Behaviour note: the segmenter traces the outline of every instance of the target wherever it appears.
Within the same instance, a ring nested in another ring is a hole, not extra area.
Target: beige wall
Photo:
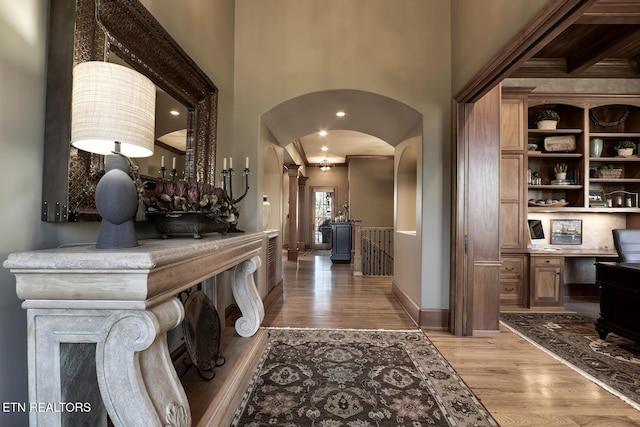
[[[430,228],[423,234],[422,224],[425,213],[433,209],[432,204],[424,204],[423,189],[423,169],[418,160],[422,158],[422,138],[418,136],[410,136],[395,148],[395,193],[396,199],[394,205],[395,212],[394,257],[394,275],[393,282],[403,295],[411,299],[417,309],[426,308],[445,309],[448,305],[448,286],[440,286],[432,277],[433,271],[426,268],[424,264],[415,262],[416,259],[423,259],[423,253],[433,250],[421,242],[426,239],[430,239],[436,235],[434,229]],[[416,276],[422,279],[418,282],[414,281]],[[442,257],[439,261],[444,262],[447,257]]]
[[[549,0],[451,0],[451,33],[452,55],[452,94],[457,94],[489,60],[499,52],[502,48]]]
[[[424,171],[424,198],[433,201],[424,207],[424,225],[418,227],[436,231],[421,243],[427,248],[418,264],[428,273],[428,282],[417,276],[410,279],[412,286],[427,288],[424,293],[432,308],[448,308],[449,281],[448,264],[450,202],[449,198],[450,150],[451,84],[450,3],[442,0],[322,0],[236,0],[235,44],[234,155],[251,156],[257,149],[260,115],[284,101],[308,93],[330,89],[356,89],[383,95],[404,103],[423,114],[422,126],[418,133],[424,136],[424,151],[430,154],[421,160]],[[257,194],[261,194],[260,170],[252,178]],[[257,199],[244,205],[248,212],[257,212]]]
[[[0,260],[4,261],[11,252],[45,247],[56,241],[54,229],[40,222],[42,161],[43,157],[42,136],[44,131],[45,51],[45,36],[47,6],[45,2],[4,2],[0,10],[0,73],[2,81],[0,85],[0,161],[0,182],[12,186],[12,190],[7,189],[13,200],[9,203],[4,203],[0,215]],[[28,402],[27,385],[26,311],[21,308],[15,289],[15,277],[6,269],[0,267],[0,357],[0,367],[3,376],[0,385],[0,402]],[[0,425],[28,425],[27,414],[0,413]]]
[[[234,75],[233,61],[234,49],[234,0],[195,0],[186,2],[171,0],[140,0],[183,49],[208,76],[219,90],[218,99],[218,144],[217,157],[221,159],[232,155],[231,144],[232,134],[233,95]],[[259,157],[252,157],[252,163],[257,163]],[[222,169],[216,165],[217,174]],[[237,158],[244,161],[244,156]]]
[[[361,220],[363,227],[393,227],[394,197],[394,166],[393,159],[352,159],[349,163],[349,188],[350,218]],[[340,198],[341,203],[345,202]]]

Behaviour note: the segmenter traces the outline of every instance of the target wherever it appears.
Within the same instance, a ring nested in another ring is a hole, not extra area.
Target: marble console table
[[[264,239],[264,233],[225,236],[209,236],[203,239],[142,240],[136,248],[113,250],[100,250],[91,245],[11,254],[3,265],[15,274],[17,293],[28,313],[29,414],[31,426],[106,425],[105,408],[115,426],[189,426],[191,422],[189,403],[172,363],[167,345],[166,332],[178,326],[184,317],[184,308],[175,295],[223,271],[233,269],[232,290],[242,314],[236,323],[236,331],[245,338],[256,333],[264,317],[264,309],[252,275],[261,263],[259,255]]]

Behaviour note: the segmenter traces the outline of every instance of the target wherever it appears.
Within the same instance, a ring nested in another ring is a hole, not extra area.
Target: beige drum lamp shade
[[[154,145],[155,110],[156,90],[155,85],[146,77],[136,71],[120,65],[98,61],[88,61],[76,65],[73,70],[71,144],[78,149],[99,154],[108,154],[116,150],[116,143],[120,144],[119,151],[124,155],[132,158],[147,157],[153,155]]]

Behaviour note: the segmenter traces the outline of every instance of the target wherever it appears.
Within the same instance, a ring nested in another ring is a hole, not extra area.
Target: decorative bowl
[[[538,144],[533,143],[529,143],[528,146],[528,150],[531,151],[536,151],[538,148]]]
[[[564,207],[568,205],[569,203],[564,200],[565,199],[555,200],[556,199],[551,200],[547,199],[548,200],[538,200],[532,199],[528,201],[528,205],[534,207]]]
[[[216,232],[225,234],[229,228],[230,224],[218,215],[208,214],[201,212],[190,212],[171,211],[167,212],[148,213],[152,217],[162,238],[165,239],[172,235],[191,234],[194,239],[200,239],[203,233],[209,233]]]

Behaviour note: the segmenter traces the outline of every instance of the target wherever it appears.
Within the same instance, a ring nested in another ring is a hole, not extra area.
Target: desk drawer
[[[564,257],[532,257],[532,262],[537,266],[562,266],[564,262]]]
[[[500,270],[500,277],[507,279],[519,279],[525,277],[524,256],[511,256],[507,257],[502,257],[502,264]]]
[[[523,290],[523,282],[520,280],[504,280],[500,282],[501,289],[500,292],[502,298],[506,296],[516,296],[519,298],[521,297]]]
[[[501,279],[500,284],[500,301],[501,305],[506,306],[524,306],[525,302],[524,283],[523,279]]]

